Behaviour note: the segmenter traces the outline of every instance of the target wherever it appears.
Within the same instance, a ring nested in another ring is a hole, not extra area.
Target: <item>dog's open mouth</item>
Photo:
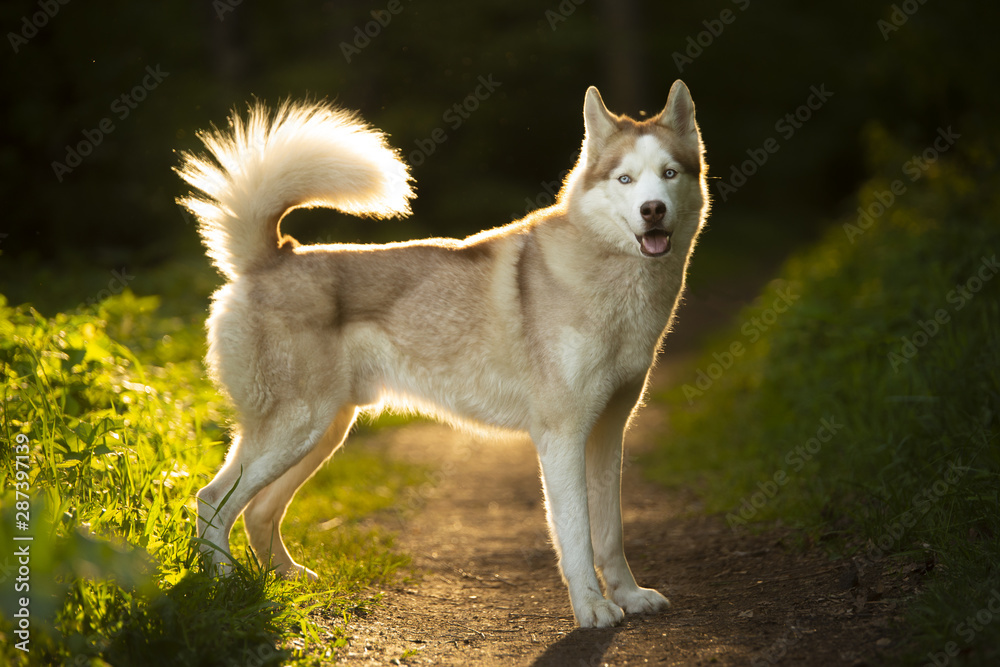
[[[663,230],[655,229],[636,237],[639,243],[642,254],[651,257],[656,257],[661,256],[669,252],[671,248],[671,234]]]

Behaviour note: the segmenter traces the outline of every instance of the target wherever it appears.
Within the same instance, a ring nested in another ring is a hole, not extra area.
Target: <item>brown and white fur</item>
[[[295,492],[342,443],[359,412],[394,405],[459,422],[530,434],[537,448],[550,528],[577,622],[585,627],[614,625],[627,613],[656,612],[670,604],[658,591],[638,587],[624,555],[620,495],[623,435],[643,395],[649,374],[683,289],[687,264],[708,209],[703,146],[688,88],[677,80],[661,113],[643,122],[609,113],[595,87],[587,90],[584,107],[585,137],[578,163],[565,180],[556,204],[514,223],[459,240],[438,239],[383,245],[300,245],[279,231],[280,220],[292,209],[319,205],[376,217],[407,213],[411,192],[407,169],[381,135],[349,114],[324,105],[285,104],[273,114],[258,105],[245,121],[234,114],[229,130],[200,134],[212,158],[184,154],[178,173],[203,195],[180,200],[197,216],[208,254],[230,281],[215,294],[208,325],[208,366],[238,411],[233,444],[222,470],[198,493],[199,531],[221,567],[229,561],[229,532],[242,512],[252,548],[282,573],[316,575],[293,560],[280,536],[280,523]]]

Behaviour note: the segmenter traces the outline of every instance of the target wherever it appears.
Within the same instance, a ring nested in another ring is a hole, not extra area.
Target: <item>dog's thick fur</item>
[[[212,158],[184,154],[178,174],[204,194],[180,201],[197,216],[208,254],[230,281],[216,293],[209,320],[208,366],[239,414],[233,445],[219,474],[198,494],[199,534],[218,549],[212,553],[220,567],[228,563],[228,538],[235,519],[243,512],[250,543],[263,559],[269,554],[280,573],[316,575],[292,560],[278,530],[293,494],[342,443],[360,410],[396,404],[461,423],[476,423],[530,434],[538,450],[550,527],[576,619],[584,627],[613,625],[628,613],[657,612],[670,604],[658,591],[638,587],[624,556],[620,496],[623,433],[642,397],[651,368],[683,288],[688,260],[709,208],[703,147],[688,87],[676,81],[662,113],[641,123],[609,113],[595,88],[588,89],[584,104],[585,137],[579,161],[564,183],[556,204],[514,223],[461,240],[439,239],[384,245],[300,245],[278,230],[283,216],[294,208],[324,206],[375,217],[407,213],[411,192],[407,169],[380,134],[346,113],[324,105],[284,105],[273,114],[259,105],[244,120],[234,113],[229,130],[201,134]]]

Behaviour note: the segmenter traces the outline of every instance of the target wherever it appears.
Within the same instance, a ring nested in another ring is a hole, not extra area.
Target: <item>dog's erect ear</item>
[[[694,104],[688,88],[679,78],[674,82],[669,93],[667,103],[656,119],[657,123],[672,130],[679,135],[684,136],[697,133],[698,129],[696,124]]]
[[[597,88],[592,86],[587,91],[585,98],[584,115],[586,137],[587,143],[593,143],[599,146],[610,137],[616,129],[616,117],[608,111]]]

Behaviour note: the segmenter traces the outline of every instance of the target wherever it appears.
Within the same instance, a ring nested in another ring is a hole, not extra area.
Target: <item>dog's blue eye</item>
[[[673,169],[666,169],[663,175],[665,179],[669,179],[673,178],[677,175],[677,171]]]
[[[630,176],[626,175],[623,175],[618,177],[618,181],[623,184],[627,184],[632,182],[632,180]]]

